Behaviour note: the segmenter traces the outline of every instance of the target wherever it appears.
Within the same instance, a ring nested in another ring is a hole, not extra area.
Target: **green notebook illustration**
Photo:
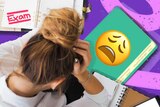
[[[90,72],[94,71],[99,73],[111,79],[123,84],[133,75],[136,71],[145,61],[157,48],[157,46],[153,40],[139,27],[136,24],[133,20],[118,7],[116,7],[95,27],[93,30],[85,39],[85,40],[90,42],[90,48],[92,56],[92,60],[88,68]]]

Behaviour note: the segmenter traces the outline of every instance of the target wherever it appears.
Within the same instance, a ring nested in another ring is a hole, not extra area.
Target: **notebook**
[[[90,50],[92,55],[92,59],[90,64],[88,68],[90,72],[94,71],[99,73],[107,77],[120,83],[124,84],[149,57],[157,48],[157,46],[153,40],[137,25],[136,24],[125,12],[118,7],[116,7],[95,27],[92,31],[85,39],[86,41],[90,42]]]
[[[127,86],[122,85],[104,76],[98,73],[94,73],[94,76],[101,82],[104,87],[108,92],[110,97],[110,101],[109,102],[108,107],[134,107],[134,106],[139,104],[149,99],[148,97],[132,89],[127,87]]]
[[[1,8],[1,11],[3,11],[3,14],[0,15],[3,16],[0,23],[2,27],[11,28],[19,28],[32,29],[41,26],[42,22],[43,22],[44,18],[48,13],[50,9],[55,9],[59,8],[68,7],[73,8],[78,11],[81,16],[82,14],[82,12],[83,0],[61,0],[57,2],[57,0],[26,0],[28,1],[17,0],[11,1],[13,0],[3,0],[4,2],[0,4],[2,4],[4,5],[3,10]]]

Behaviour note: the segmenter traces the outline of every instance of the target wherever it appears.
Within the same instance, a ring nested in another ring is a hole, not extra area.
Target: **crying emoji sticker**
[[[111,31],[104,32],[98,39],[96,43],[96,53],[99,59],[104,63],[111,66],[116,66],[124,62],[128,57],[130,53],[130,43],[127,37],[121,32],[114,30],[109,30]]]

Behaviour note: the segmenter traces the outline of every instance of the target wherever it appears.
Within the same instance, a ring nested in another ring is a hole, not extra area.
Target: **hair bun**
[[[62,45],[63,47],[70,48],[75,44],[75,42],[79,37],[82,32],[84,23],[84,21],[78,14],[74,9],[68,8],[63,8],[61,9],[55,9],[51,10],[49,14],[45,18],[41,28],[40,31],[44,37],[44,38],[49,40],[55,43]]]

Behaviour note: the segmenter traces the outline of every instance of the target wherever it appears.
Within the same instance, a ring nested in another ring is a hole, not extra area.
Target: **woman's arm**
[[[100,82],[91,74],[87,71],[87,67],[89,66],[91,59],[90,48],[89,43],[83,40],[78,40],[77,44],[76,45],[73,49],[76,53],[80,54],[83,58],[83,63],[82,61],[81,65],[78,59],[75,59],[74,69],[73,74],[79,81],[83,86],[87,93],[92,94],[96,94],[102,91],[104,88]]]
[[[0,44],[0,54],[2,58],[4,54],[3,53],[7,54],[5,53],[15,56],[18,54],[20,54],[21,50],[26,43],[27,43],[29,39],[37,33],[38,29],[35,29],[31,31],[21,37],[20,37],[15,40],[6,42],[2,44]]]
[[[78,40],[76,45],[73,49],[76,53],[80,54],[83,58],[83,62],[81,64],[80,61],[77,59],[75,59],[74,69],[73,74],[79,81],[81,83],[85,90],[84,95],[85,93],[85,96],[95,102],[96,102],[96,104],[100,105],[104,105],[104,106],[98,106],[100,107],[104,107],[106,105],[107,105],[108,101],[107,96],[108,98],[108,94],[107,92],[104,88],[102,84],[90,73],[86,70],[88,66],[90,63],[91,59],[90,48],[89,43],[83,40]],[[82,101],[81,103],[83,103]]]
[[[2,44],[0,44],[0,74],[1,76],[4,71],[5,73],[5,74],[9,72],[10,71],[11,73],[14,69],[15,68],[18,66],[20,55],[21,50],[23,47],[31,37],[37,33],[38,29],[34,29],[36,30],[33,30],[19,38],[15,40],[6,42]]]

